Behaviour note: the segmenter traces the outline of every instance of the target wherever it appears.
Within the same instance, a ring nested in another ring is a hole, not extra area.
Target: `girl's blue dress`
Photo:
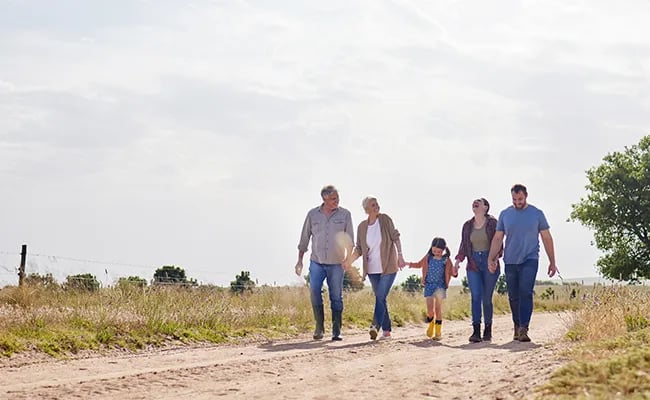
[[[438,260],[431,256],[428,256],[428,268],[424,288],[424,297],[429,297],[435,294],[437,297],[446,298],[445,275],[445,268],[447,257],[445,256]]]

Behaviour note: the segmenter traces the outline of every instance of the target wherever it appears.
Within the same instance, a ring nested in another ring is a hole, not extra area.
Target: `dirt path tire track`
[[[371,342],[366,332],[347,335],[343,342],[313,341],[308,338],[243,345],[180,349],[133,356],[110,356],[12,366],[7,362],[0,362],[0,399],[167,399],[190,398],[194,400],[221,398],[325,399],[338,397],[371,398],[438,399],[515,399],[531,397],[535,386],[546,381],[550,375],[563,362],[558,356],[557,340],[566,330],[568,317],[562,314],[535,313],[530,331],[533,343],[513,342],[511,322],[508,316],[495,317],[492,343],[469,344],[467,340],[471,330],[467,321],[444,321],[442,342],[434,342],[424,336],[424,326],[397,328],[392,340]]]

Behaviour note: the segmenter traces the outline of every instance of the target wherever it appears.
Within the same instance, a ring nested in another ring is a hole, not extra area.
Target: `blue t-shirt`
[[[506,237],[505,241],[504,258],[504,264],[521,264],[530,259],[539,259],[539,232],[545,230],[549,229],[549,225],[542,211],[534,206],[529,204],[525,209],[519,210],[511,206],[501,212],[498,219],[496,230],[504,232]]]

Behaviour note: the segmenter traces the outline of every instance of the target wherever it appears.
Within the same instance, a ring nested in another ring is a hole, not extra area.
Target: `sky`
[[[51,273],[61,281],[69,274],[92,273],[106,286],[130,274],[150,279],[161,265],[181,266],[189,277],[205,284],[228,285],[240,271],[249,271],[258,284],[293,285],[303,282],[293,273],[300,230],[308,210],[321,204],[320,189],[329,183],[338,187],[342,206],[351,211],[355,228],[365,217],[360,200],[372,194],[400,230],[405,259],[416,262],[424,253],[435,235],[445,237],[455,255],[463,222],[470,218],[472,199],[487,197],[495,214],[511,204],[509,188],[518,182],[528,186],[528,202],[544,210],[554,236],[557,265],[563,278],[598,276],[595,264],[601,252],[591,245],[593,233],[576,222],[567,222],[572,206],[585,196],[586,170],[600,164],[605,155],[637,143],[650,129],[650,3],[643,1],[449,1],[386,0],[309,2],[281,1],[64,0],[46,3],[34,0],[0,0],[0,185],[0,284],[15,284],[21,244],[28,244],[27,272]],[[543,280],[548,262],[542,249],[538,277]],[[418,270],[399,272],[397,283]]]

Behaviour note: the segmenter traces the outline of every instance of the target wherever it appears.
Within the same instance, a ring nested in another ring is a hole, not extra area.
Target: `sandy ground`
[[[185,348],[136,354],[101,356],[63,361],[22,358],[0,359],[0,399],[190,399],[194,400],[224,398],[258,399],[323,399],[344,398],[367,399],[515,399],[532,397],[534,387],[547,381],[550,375],[562,362],[558,354],[558,338],[567,330],[566,315],[535,312],[531,326],[531,343],[513,342],[510,316],[500,316],[494,320],[494,337],[491,343],[470,344],[467,340],[471,330],[468,321],[444,321],[442,341],[434,342],[424,335],[425,325],[396,328],[390,340],[370,341],[367,332],[344,330],[345,338],[343,342],[313,341],[309,337],[236,346],[220,346]]]

